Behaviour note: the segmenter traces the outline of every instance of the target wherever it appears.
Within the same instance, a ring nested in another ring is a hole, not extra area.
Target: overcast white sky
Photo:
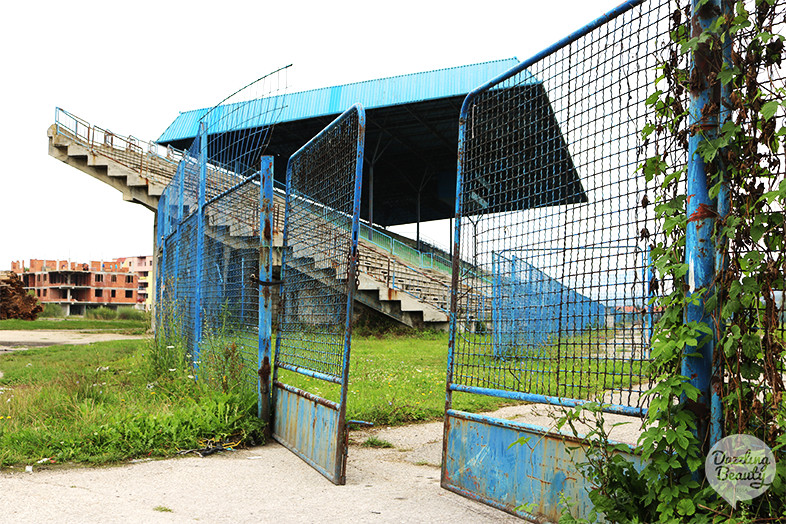
[[[159,137],[180,111],[211,106],[247,83],[285,64],[294,64],[288,75],[290,92],[357,81],[512,57],[525,59],[619,4],[622,0],[414,1],[380,2],[328,1],[135,1],[5,1],[0,8],[1,96],[0,146],[4,163],[0,171],[0,269],[10,269],[11,260],[42,258],[82,261],[152,253],[153,213],[139,205],[123,202],[120,192],[47,155],[47,132],[58,106],[90,122],[120,134],[151,141]]]

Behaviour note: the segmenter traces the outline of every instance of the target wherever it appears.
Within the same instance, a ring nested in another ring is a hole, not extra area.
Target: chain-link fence
[[[455,259],[454,331],[451,341],[450,389],[553,403],[568,403],[595,398],[618,405],[611,410],[639,412],[644,408],[640,395],[647,388],[645,371],[652,326],[658,314],[650,300],[665,286],[653,279],[647,256],[658,233],[654,217],[655,181],[648,182],[638,167],[653,149],[640,135],[650,113],[645,103],[658,73],[655,67],[667,41],[674,3],[656,0],[625,7],[583,35],[565,41],[473,93],[465,100],[461,120]]]
[[[256,383],[259,337],[259,267],[261,227],[261,169],[272,168],[262,157],[273,125],[284,103],[280,75],[273,74],[262,78],[235,93],[201,116],[199,133],[179,164],[175,176],[160,197],[158,215],[157,335],[172,344],[181,344],[198,369],[225,388],[231,387],[228,379]],[[248,104],[248,97],[256,101]]]
[[[345,113],[293,156],[288,164],[284,236],[281,273],[283,284],[280,296],[276,345],[276,366],[338,383],[342,382],[348,357],[353,293],[356,289],[359,196],[361,179],[364,130],[364,115],[362,108],[356,107]]]

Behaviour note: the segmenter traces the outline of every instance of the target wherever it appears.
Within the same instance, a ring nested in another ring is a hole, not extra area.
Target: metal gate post
[[[685,322],[704,323],[712,328],[712,334],[704,338],[696,347],[686,346],[681,371],[700,392],[698,400],[699,410],[720,419],[719,399],[711,399],[711,382],[714,351],[717,344],[718,328],[713,319],[713,311],[707,311],[706,306],[708,295],[713,292],[718,250],[714,238],[715,223],[720,204],[729,207],[726,195],[718,199],[710,198],[709,190],[720,178],[708,179],[707,165],[697,150],[702,142],[717,138],[719,131],[719,109],[722,105],[719,94],[706,83],[713,66],[711,57],[698,50],[693,53],[690,77],[699,79],[701,84],[690,92],[691,101],[689,121],[692,132],[689,141],[687,191],[686,262],[688,266],[687,281],[689,294],[704,293],[696,301],[687,305],[685,311]],[[723,0],[711,0],[700,7],[701,0],[692,0],[691,36],[696,38],[716,21],[720,13]],[[707,418],[698,417],[696,433],[703,446],[707,446]],[[714,440],[719,437],[719,423],[713,419],[711,425]]]
[[[177,209],[175,215],[175,255],[174,264],[175,274],[179,274],[181,247],[181,223],[183,219],[183,192],[185,171],[184,166],[184,162],[182,159],[178,165],[176,174],[178,186],[178,190]],[[170,294],[171,303],[169,307],[173,308],[178,308],[179,292],[179,288],[180,284],[174,279],[171,284],[173,288]],[[183,322],[179,315],[176,314],[172,316]],[[182,331],[183,326],[178,327]],[[173,309],[173,313],[178,310]]]
[[[259,287],[259,320],[258,366],[259,382],[258,415],[266,424],[264,432],[266,437],[270,438],[271,428],[271,409],[270,386],[271,364],[272,310],[272,287],[263,285]],[[261,160],[260,191],[260,222],[259,279],[263,282],[272,283],[273,249],[273,179],[274,173],[272,156],[263,156]]]
[[[160,316],[163,292],[163,285],[162,281],[166,257],[165,226],[169,221],[168,200],[166,190],[160,197],[158,208],[154,218],[154,232],[155,236],[154,241],[153,262],[154,264],[153,271],[155,286],[152,295],[153,300],[152,315],[152,328],[156,339],[164,334],[160,329],[162,324],[162,320]],[[161,252],[160,261],[159,260],[159,248]]]
[[[196,255],[195,264],[196,272],[195,276],[194,309],[194,324],[193,328],[194,336],[193,359],[194,364],[199,361],[200,346],[202,335],[202,278],[204,250],[204,210],[206,198],[207,160],[208,151],[206,123],[203,119],[200,123],[199,143],[200,147],[199,162],[199,179],[198,192],[197,223]]]
[[[722,380],[722,374],[721,359],[716,357],[713,368],[713,378],[711,384],[710,411],[709,446],[712,446],[723,437],[723,425],[722,392],[721,388]],[[717,199],[717,210],[720,220],[724,223],[730,212],[730,202],[725,167],[721,166],[720,190]],[[721,85],[719,119],[719,131],[731,118],[731,111],[729,101],[731,97],[731,83]],[[723,236],[716,247],[715,269],[717,275],[723,275],[728,267],[728,243]],[[732,39],[729,34],[725,32],[722,49],[724,66],[731,66]],[[721,17],[733,12],[730,0],[721,0]],[[717,336],[721,337],[724,326],[720,323],[716,329]]]

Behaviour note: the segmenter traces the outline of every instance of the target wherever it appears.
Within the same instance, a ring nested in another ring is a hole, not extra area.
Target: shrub
[[[86,317],[91,319],[106,320],[113,320],[117,318],[117,311],[114,310],[107,307],[101,307],[88,309],[86,313]]]
[[[117,318],[121,320],[144,320],[148,319],[149,315],[145,311],[136,309],[132,307],[123,307],[117,309]]]
[[[40,317],[52,318],[56,318],[63,317],[64,315],[62,307],[60,305],[52,303],[45,303],[43,311],[40,315]]]

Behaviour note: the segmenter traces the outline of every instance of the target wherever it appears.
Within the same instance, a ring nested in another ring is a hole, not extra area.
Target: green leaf
[[[729,68],[724,66],[723,70],[718,74],[718,79],[725,85],[733,82],[734,78],[740,73],[739,69],[735,67]]]
[[[689,516],[695,514],[695,507],[692,501],[687,498],[682,498],[677,504],[677,511],[680,515]]]
[[[677,442],[680,448],[684,449],[682,450],[687,450],[689,443],[689,441],[687,437],[683,434],[678,434],[677,437]]]
[[[774,100],[765,103],[761,107],[761,113],[764,119],[768,120],[772,118],[776,113],[780,107],[780,103]]]
[[[510,449],[514,446],[519,445],[523,445],[527,443],[530,439],[530,437],[528,436],[523,436],[511,443],[508,447],[508,449]]]

